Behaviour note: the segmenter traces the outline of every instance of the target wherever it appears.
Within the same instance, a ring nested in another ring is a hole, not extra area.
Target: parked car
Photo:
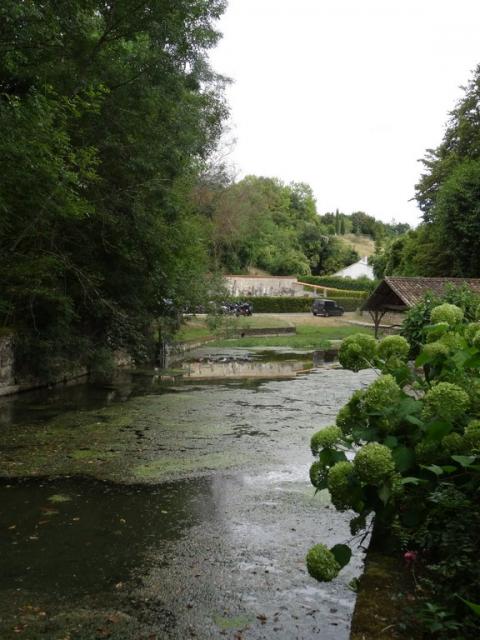
[[[312,305],[312,312],[314,316],[340,316],[344,314],[344,308],[336,303],[334,300],[322,299],[316,299]]]

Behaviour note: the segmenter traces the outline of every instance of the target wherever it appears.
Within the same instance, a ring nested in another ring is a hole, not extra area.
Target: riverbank
[[[256,314],[251,317],[242,317],[238,318],[226,317],[220,319],[218,327],[214,329],[208,326],[206,317],[194,317],[188,318],[176,337],[177,342],[208,340],[210,345],[216,347],[248,348],[253,347],[287,347],[299,349],[313,349],[328,348],[330,341],[339,340],[358,332],[373,333],[373,328],[366,326],[356,326],[351,323],[358,317],[353,313],[347,313],[340,317],[331,317],[327,318],[315,317],[309,313],[286,313],[284,314]],[[263,332],[263,329],[277,335],[252,336],[246,333]],[[289,328],[294,329],[291,335],[284,335]]]

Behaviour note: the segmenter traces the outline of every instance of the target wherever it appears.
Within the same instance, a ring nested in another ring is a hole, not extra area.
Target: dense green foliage
[[[242,273],[253,267],[262,269],[274,275],[309,274],[320,275],[334,272],[357,261],[360,255],[347,243],[341,240],[341,236],[349,232],[377,237],[390,237],[400,234],[408,225],[385,224],[361,212],[348,215],[341,213],[318,215],[312,191],[308,185],[301,183],[286,184],[275,178],[248,176],[238,182],[231,181],[224,171],[207,173],[197,186],[193,198],[195,205],[205,218],[210,228],[211,240],[211,252],[218,266],[229,273]]]
[[[346,233],[353,233],[357,235],[364,235],[369,236],[375,240],[380,240],[384,238],[391,238],[405,234],[411,227],[406,223],[399,223],[393,222],[389,223],[385,223],[376,219],[372,216],[360,211],[355,212],[349,215],[342,213],[337,210],[335,213],[327,213],[320,216],[322,224],[326,226],[327,232],[331,234],[342,235]]]
[[[476,277],[480,276],[480,257],[477,249],[480,236],[480,65],[465,89],[464,95],[452,112],[441,144],[435,149],[428,150],[423,161],[424,171],[416,188],[416,199],[423,214],[423,223],[415,230],[389,243],[385,250],[379,250],[372,260],[377,278],[386,275],[402,275]]]
[[[0,210],[0,325],[16,327],[18,352],[27,366],[37,365],[37,374],[48,361],[74,358],[80,363],[89,360],[98,345],[111,349],[121,346],[141,356],[145,354],[145,338],[155,317],[166,313],[165,297],[180,305],[193,298],[209,265],[203,223],[191,210],[189,194],[205,159],[216,143],[226,111],[222,96],[222,81],[209,70],[205,54],[219,38],[212,25],[224,10],[224,0],[164,0],[160,2],[129,0],[107,3],[98,0],[38,1],[5,0],[0,7]]]
[[[315,201],[310,186],[300,183],[286,185],[277,179],[252,176],[248,176],[237,183],[217,184],[207,181],[199,184],[194,199],[197,207],[209,222],[211,233],[211,252],[218,266],[231,273],[241,273],[252,267],[260,268],[272,274],[278,275],[331,273],[358,260],[358,254],[329,232],[317,214]]]
[[[480,619],[467,602],[478,602],[477,588],[480,563],[477,548],[480,524],[480,339],[479,323],[466,321],[465,315],[472,315],[472,307],[462,309],[449,303],[431,307],[429,314],[434,324],[425,324],[420,331],[423,345],[414,367],[407,363],[409,344],[397,336],[383,339],[375,350],[369,341],[352,336],[345,340],[342,349],[349,358],[343,358],[343,364],[355,370],[369,363],[377,367],[382,374],[366,389],[357,391],[337,415],[337,425],[342,433],[341,437],[330,426],[322,439],[320,431],[312,437],[312,452],[319,458],[310,471],[310,478],[317,490],[328,489],[335,507],[340,510],[353,510],[357,515],[350,521],[353,536],[366,527],[370,516],[374,514],[374,541],[405,553],[405,560],[415,568],[420,589],[416,593],[417,607],[409,616],[424,638],[463,639],[479,637]],[[309,572],[316,578],[330,580],[334,571]],[[431,345],[439,343],[445,348],[431,351]]]
[[[408,311],[402,325],[401,333],[406,338],[410,345],[412,355],[417,355],[425,339],[424,328],[432,323],[431,314],[433,309],[444,303],[449,303],[455,305],[462,310],[465,322],[471,322],[475,320],[477,316],[477,312],[480,302],[480,297],[472,292],[466,285],[461,287],[447,286],[444,294],[440,297],[428,292],[421,302]],[[437,332],[440,337],[442,326],[437,325]],[[430,336],[431,338],[435,335],[431,332]]]
[[[314,298],[304,297],[275,297],[260,296],[243,298],[242,301],[248,302],[253,305],[254,312],[259,313],[297,313],[310,312]],[[355,311],[361,306],[363,299],[356,297],[331,297],[339,305],[343,307],[345,311]]]
[[[375,287],[377,283],[364,277],[355,279],[336,276],[317,276],[299,275],[298,278],[303,282],[311,284],[351,291],[369,292]]]

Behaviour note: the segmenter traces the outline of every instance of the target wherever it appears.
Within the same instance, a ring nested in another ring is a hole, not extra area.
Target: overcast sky
[[[237,140],[231,158],[239,170],[239,177],[249,174],[278,177],[285,181],[302,181],[312,185],[320,213],[338,208],[347,214],[359,209],[388,222],[393,218],[415,224],[420,217],[415,203],[409,202],[421,171],[419,161],[427,147],[436,147],[441,141],[448,114],[462,94],[460,86],[466,84],[480,59],[480,0],[229,0],[229,6],[218,27],[225,36],[211,56],[213,67],[235,81],[227,90],[234,135]]]

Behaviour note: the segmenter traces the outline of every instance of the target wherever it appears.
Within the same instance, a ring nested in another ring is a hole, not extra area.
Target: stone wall
[[[0,388],[14,385],[15,382],[14,377],[14,365],[13,342],[13,335],[8,335],[6,336],[0,336]]]
[[[296,276],[258,276],[236,275],[227,275],[225,278],[228,290],[232,296],[239,297],[270,296],[303,297],[312,295],[311,293],[304,291],[303,285],[298,284]]]
[[[45,382],[39,379],[33,378],[28,378],[17,380],[14,374],[14,360],[13,335],[0,336],[0,397],[47,386]],[[87,368],[76,366],[73,362],[68,371],[62,372],[57,379],[53,381],[53,384],[67,384],[87,377],[88,373]],[[115,351],[113,355],[114,362],[117,367],[129,367],[134,365],[133,361],[130,355],[123,351]]]

